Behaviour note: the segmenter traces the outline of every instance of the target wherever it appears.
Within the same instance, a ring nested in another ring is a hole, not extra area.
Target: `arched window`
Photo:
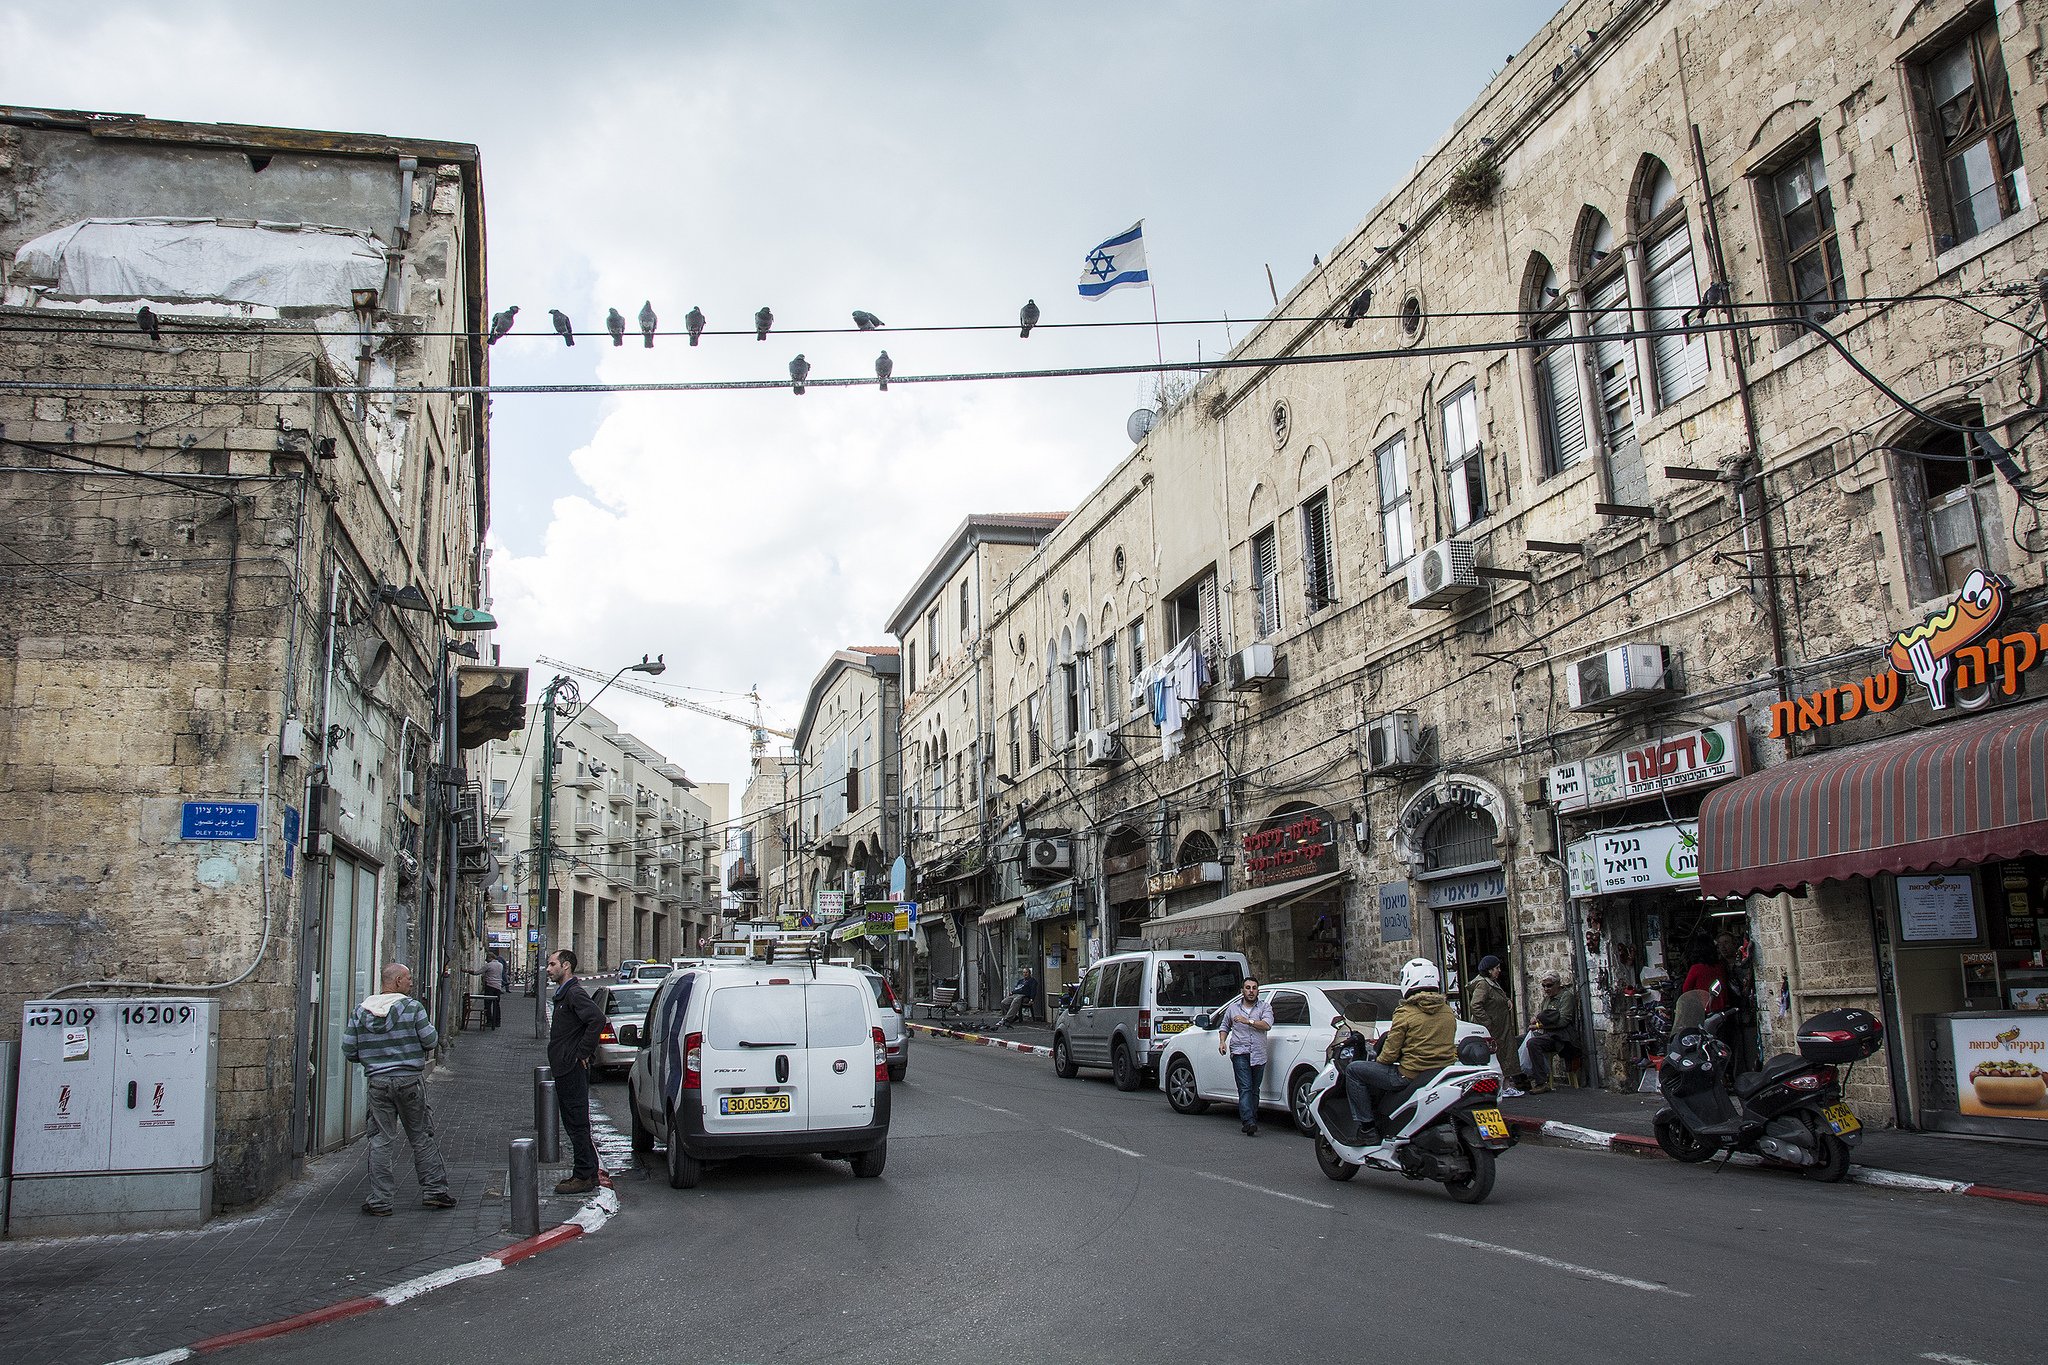
[[[1547,471],[1554,474],[1579,464],[1587,453],[1587,434],[1578,380],[1575,348],[1569,344],[1571,329],[1564,292],[1556,271],[1546,257],[1533,254],[1525,274],[1524,311],[1532,315],[1531,337],[1540,344],[1532,354]]]
[[[1600,426],[1610,453],[1634,440],[1635,388],[1636,379],[1634,346],[1624,335],[1634,330],[1628,276],[1623,255],[1615,249],[1615,234],[1605,215],[1589,206],[1583,209],[1575,239],[1577,244],[1576,277],[1588,311],[1587,328],[1594,338],[1592,358]]]
[[[1424,872],[1436,872],[1478,865],[1494,864],[1500,861],[1495,846],[1497,827],[1492,816],[1482,808],[1471,807],[1447,809],[1431,823],[1423,837]]]
[[[1637,233],[1644,247],[1644,285],[1647,297],[1649,326],[1658,332],[1651,345],[1655,394],[1659,407],[1667,406],[1699,390],[1705,383],[1708,363],[1705,334],[1685,337],[1686,317],[1698,305],[1699,293],[1685,209],[1668,168],[1658,158],[1646,157],[1636,179]]]
[[[1176,857],[1177,869],[1218,861],[1219,851],[1216,843],[1206,832],[1197,830],[1190,833],[1180,842]]]

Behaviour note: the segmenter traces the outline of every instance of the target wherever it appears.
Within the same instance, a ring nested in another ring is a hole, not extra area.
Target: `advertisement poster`
[[[2011,1119],[2048,1120],[2048,1081],[2044,1081],[2042,1066],[2048,1059],[2048,1015],[2035,1019],[2006,1016],[1981,1019],[1949,1018],[1953,1046],[1959,1111],[1964,1115]]]
[[[1973,940],[1979,936],[1971,880],[1967,874],[1941,874],[1924,876],[1901,876],[1896,879],[1902,940],[1906,942]]]

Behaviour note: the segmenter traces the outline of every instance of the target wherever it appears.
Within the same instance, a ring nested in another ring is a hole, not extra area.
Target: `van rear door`
[[[708,1004],[701,1050],[703,1130],[710,1135],[794,1131],[806,1127],[806,984],[780,979],[768,981],[721,981],[714,984]]]
[[[818,980],[805,986],[805,1003],[808,1038],[807,1119],[802,1126],[814,1129],[864,1128],[873,1122],[876,1087],[873,1009],[864,983]]]

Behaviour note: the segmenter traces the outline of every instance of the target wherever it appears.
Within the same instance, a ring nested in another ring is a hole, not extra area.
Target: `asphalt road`
[[[1271,1114],[1255,1139],[1240,1135],[1233,1113],[1176,1116],[1157,1091],[1120,1094],[1097,1072],[1061,1082],[1046,1059],[921,1038],[895,1097],[888,1169],[880,1180],[855,1181],[844,1164],[811,1159],[749,1161],[713,1169],[697,1191],[672,1191],[654,1171],[616,1176],[623,1211],[599,1234],[505,1272],[261,1348],[266,1361],[600,1359],[609,1362],[1173,1362],[1234,1359],[1621,1362],[1934,1362],[2018,1365],[2043,1358],[2040,1286],[2048,1283],[2047,1214],[1986,1201],[1811,1183],[1777,1172],[1709,1169],[1523,1144],[1503,1156],[1493,1198],[1476,1208],[1453,1204],[1438,1186],[1367,1171],[1341,1185],[1321,1176],[1308,1143]],[[623,1086],[606,1084],[598,1097],[623,1124]]]

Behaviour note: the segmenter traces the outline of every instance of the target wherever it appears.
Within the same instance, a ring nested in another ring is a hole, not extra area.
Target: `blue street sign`
[[[539,928],[530,928],[528,931],[528,943],[532,945],[539,945],[541,938],[541,932]]]
[[[288,880],[294,875],[296,851],[301,827],[301,817],[297,807],[287,806],[284,813],[283,828],[284,852],[283,876]]]
[[[254,802],[213,802],[189,801],[182,805],[181,840],[224,840],[253,841],[258,838],[259,804]]]

